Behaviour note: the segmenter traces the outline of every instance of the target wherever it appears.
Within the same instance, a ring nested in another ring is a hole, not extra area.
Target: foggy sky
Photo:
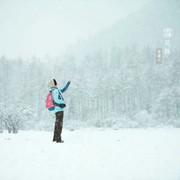
[[[0,0],[0,56],[5,55],[8,57],[24,57],[22,58],[30,57],[34,55],[41,56],[48,54],[55,56],[59,55],[65,49],[67,45],[73,43],[79,39],[88,37],[100,30],[114,23],[118,19],[125,17],[131,13],[136,11],[142,7],[146,3],[151,0],[133,0],[127,2],[123,0]]]

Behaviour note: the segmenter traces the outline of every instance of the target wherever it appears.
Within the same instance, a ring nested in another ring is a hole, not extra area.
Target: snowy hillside
[[[28,132],[20,132],[14,135],[6,133],[0,134],[0,180],[121,180],[176,180],[180,179],[180,158],[179,154],[180,150],[180,133],[179,129],[137,129],[111,130],[83,129],[85,130],[69,131],[65,130],[63,134],[65,142],[64,144],[58,144],[51,142],[52,138],[52,132],[36,132],[32,131]]]
[[[180,24],[178,19],[180,10],[180,1],[174,0],[169,1],[170,0],[153,0],[148,3],[142,8],[138,11],[134,13],[123,19],[120,19],[110,27],[104,29],[97,34],[96,34],[94,38],[90,38],[88,42],[84,46],[84,48],[82,52],[83,47],[77,46],[73,47],[79,49],[80,54],[83,52],[87,52],[88,54],[91,50],[95,51],[99,49],[110,51],[108,50],[114,47],[122,48],[126,48],[126,45],[130,47],[135,45],[140,48],[147,46],[154,48],[160,47],[164,48],[164,44],[163,29],[169,27],[173,28],[173,34],[172,45],[174,51],[179,49],[180,43]]]

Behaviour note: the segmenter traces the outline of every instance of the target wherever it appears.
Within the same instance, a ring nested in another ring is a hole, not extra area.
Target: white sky
[[[99,30],[112,24],[118,19],[122,17],[125,17],[131,13],[136,11],[141,8],[144,4],[151,0],[132,0],[127,2],[124,0],[0,0],[0,56],[5,55],[8,57],[31,57],[36,55],[41,57],[48,54],[55,56],[59,55],[67,45],[72,43],[81,38],[85,38],[95,33]]]

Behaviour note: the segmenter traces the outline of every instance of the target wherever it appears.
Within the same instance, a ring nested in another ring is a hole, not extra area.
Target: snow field
[[[103,130],[95,129],[81,129],[83,130],[69,131],[64,129],[63,134],[64,144],[59,144],[52,142],[53,132],[21,131],[17,134],[9,134],[5,132],[0,135],[0,180],[180,180],[180,129],[129,129],[115,130],[107,129]]]

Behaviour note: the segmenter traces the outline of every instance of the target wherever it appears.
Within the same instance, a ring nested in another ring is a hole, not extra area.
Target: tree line
[[[163,64],[156,64],[156,50],[148,46],[140,50],[135,46],[122,48],[114,47],[108,51],[101,49],[97,50],[92,53],[67,53],[60,57],[52,58],[48,56],[43,59],[38,58],[34,56],[31,60],[26,61],[22,59],[9,59],[4,56],[0,57],[0,90],[1,94],[0,98],[1,106],[0,123],[1,129],[7,129],[16,132],[20,129],[34,129],[49,130],[53,128],[54,114],[49,112],[45,108],[45,99],[48,91],[47,86],[47,82],[53,78],[57,79],[59,87],[63,87],[67,80],[71,80],[72,82],[68,90],[64,95],[67,105],[65,116],[64,124],[67,128],[88,127],[97,127],[124,128],[149,127],[162,127],[167,126],[180,127],[180,81],[180,53],[174,52],[168,57],[163,57]]]

